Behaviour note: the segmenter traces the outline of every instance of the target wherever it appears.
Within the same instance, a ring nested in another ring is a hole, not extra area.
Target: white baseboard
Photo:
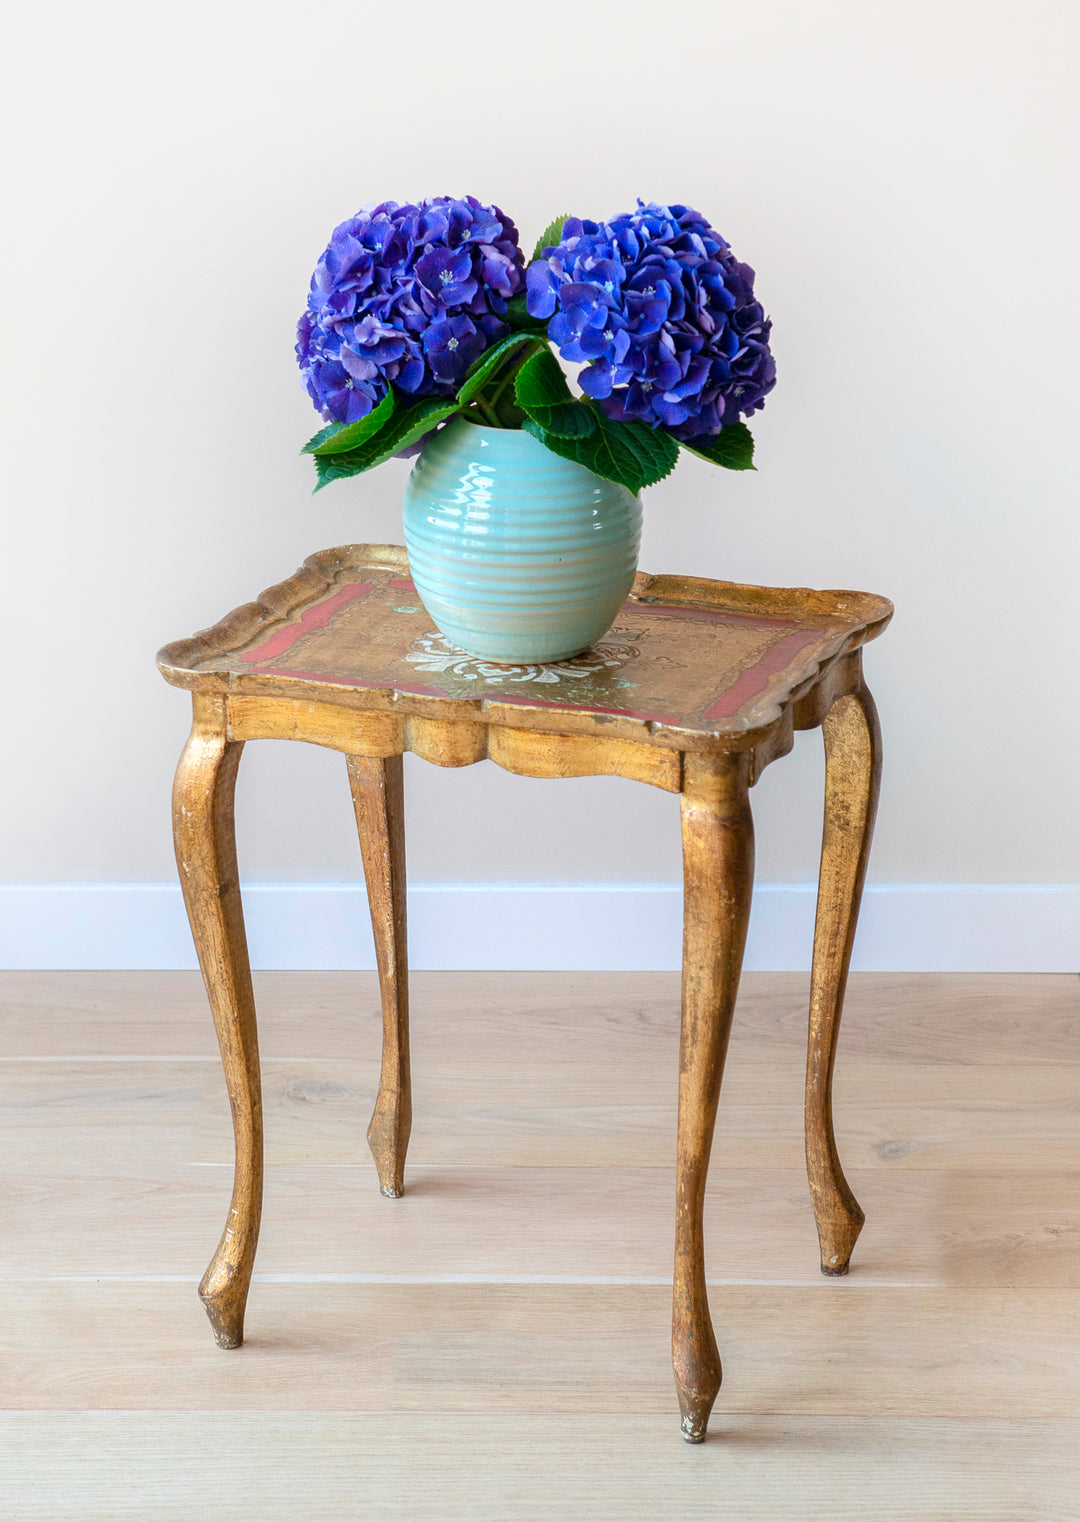
[[[680,965],[681,891],[675,883],[506,884],[414,884],[409,891],[410,962],[416,970],[667,970]],[[878,884],[867,886],[853,966],[861,970],[1072,972],[1080,969],[1080,885]],[[196,967],[178,886],[164,883],[0,883],[0,967],[7,969],[162,970]],[[252,966],[263,970],[372,969],[374,960],[363,885],[354,883],[247,884],[244,894]],[[814,910],[812,885],[773,883],[756,887],[745,966],[749,970],[805,970],[809,966]]]

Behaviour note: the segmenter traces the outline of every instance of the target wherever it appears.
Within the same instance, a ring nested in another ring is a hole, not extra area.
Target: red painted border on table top
[[[283,655],[303,635],[325,627],[340,609],[374,589],[376,582],[356,582],[348,584],[326,599],[308,606],[298,620],[284,625],[270,634],[263,644],[241,655],[240,660],[249,664]]]
[[[689,621],[702,621],[727,624],[735,623],[774,628],[806,628],[801,620],[744,613],[734,610],[685,607],[661,602],[647,603],[642,601],[628,600],[621,609],[620,618],[638,614],[675,616]]]
[[[818,640],[820,631],[803,629],[798,633],[789,635],[775,644],[751,667],[747,668],[725,692],[705,711],[705,721],[732,717],[765,689],[769,678],[786,669],[799,651]]]

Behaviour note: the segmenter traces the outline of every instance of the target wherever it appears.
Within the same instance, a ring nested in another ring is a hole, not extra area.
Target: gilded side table
[[[167,681],[193,691],[194,724],[175,779],[174,820],[179,876],[218,1034],[233,1114],[236,1151],[234,1191],[225,1230],[199,1289],[220,1346],[239,1347],[261,1218],[262,1112],[255,1011],[242,915],[233,825],[234,784],[243,743],[268,737],[307,741],[344,752],[354,800],[381,983],[384,1024],[381,1082],[368,1136],[384,1195],[400,1196],[411,1121],[402,776],[404,750],[447,768],[489,759],[514,773],[545,778],[605,774],[632,778],[681,795],[685,901],[678,1118],[672,1361],[686,1439],[701,1441],[722,1377],[707,1300],[702,1221],[707,1168],[747,926],[753,875],[753,832],[748,792],[767,764],[791,749],[794,730],[823,726],[827,762],[824,830],[813,957],[806,1092],[806,1155],[824,1273],[845,1274],[864,1216],[843,1174],[832,1129],[831,1086],[841,1009],[875,812],[881,758],[875,708],[862,676],[861,646],[884,630],[893,610],[886,599],[856,592],[764,589],[695,578],[639,575],[615,627],[581,658],[545,666],[497,666],[468,657],[439,635],[416,596],[401,547],[361,545],[316,553],[297,574],[200,634],[164,647],[158,663]]]

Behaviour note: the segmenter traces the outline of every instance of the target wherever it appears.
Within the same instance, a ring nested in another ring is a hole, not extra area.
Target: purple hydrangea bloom
[[[753,292],[754,270],[736,260],[725,240],[692,208],[638,202],[638,209],[604,223],[567,219],[560,244],[532,263],[527,272],[527,308],[532,317],[549,318],[548,333],[565,359],[585,365],[578,378],[583,390],[613,419],[662,426],[681,441],[714,434],[761,407],[775,383],[775,364],[768,344],[771,326]]]
[[[524,261],[515,224],[496,207],[484,206],[474,198],[438,197],[403,206],[391,201],[365,209],[336,228],[314,272],[306,310],[298,323],[296,353],[308,392],[325,419],[351,423],[369,414],[392,384],[411,401],[432,394],[451,395],[476,357],[510,330],[503,320],[508,300],[524,288]]]

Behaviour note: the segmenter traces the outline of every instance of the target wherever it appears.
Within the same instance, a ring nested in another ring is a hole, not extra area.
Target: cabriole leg
[[[262,1104],[255,1010],[241,902],[235,847],[233,802],[236,773],[243,745],[226,739],[224,705],[220,700],[196,697],[194,725],[177,770],[173,798],[174,833],[177,861],[188,915],[217,1032],[233,1118],[235,1167],[232,1201],[222,1238],[198,1289],[220,1347],[238,1348],[243,1340],[245,1306],[255,1259],[261,1215],[263,1162]]]
[[[823,1274],[846,1275],[852,1252],[865,1218],[843,1173],[835,1141],[832,1108],[832,1082],[843,1001],[875,817],[881,769],[880,738],[876,709],[869,691],[864,687],[839,699],[826,716],[823,727],[826,756],[825,813],[812,968],[806,1095],[806,1149],[808,1176],[818,1230]]]
[[[384,758],[349,756],[348,768],[364,867],[380,983],[383,1017],[382,1066],[378,1096],[367,1135],[383,1195],[396,1198],[404,1193],[404,1168],[412,1117],[409,1036],[406,888],[402,756]]]
[[[676,1195],[676,1235],[673,1310],[673,1364],[685,1440],[702,1442],[723,1374],[709,1313],[704,1262],[703,1215],[706,1179],[727,1044],[741,970],[753,880],[753,829],[748,797],[748,763],[745,754],[711,757],[686,755],[682,811],[685,904]]]

